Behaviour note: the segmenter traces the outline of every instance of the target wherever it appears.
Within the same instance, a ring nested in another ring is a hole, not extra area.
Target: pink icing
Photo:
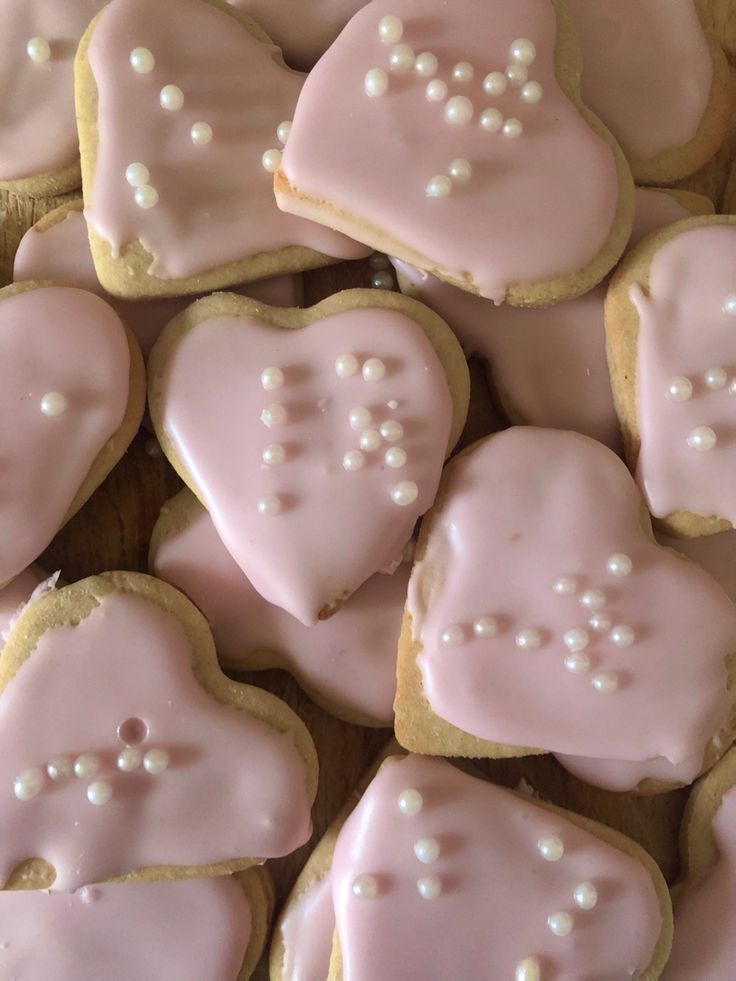
[[[713,74],[712,59],[693,0],[647,0],[645,4],[638,0],[568,0],[567,6],[579,35],[583,53],[582,94],[585,101],[602,119],[629,154],[645,160],[688,143],[695,135],[709,101]]]
[[[20,609],[28,600],[35,589],[47,576],[37,567],[32,566],[26,569],[0,589],[0,654],[1,652],[10,626]]]
[[[0,584],[14,577],[39,555],[55,535],[99,452],[122,424],[128,404],[130,355],[125,334],[116,312],[97,297],[73,288],[43,288],[0,299],[0,526]],[[49,417],[41,412],[41,399],[48,392],[59,392],[67,398],[67,409],[60,415]]]
[[[273,200],[271,175],[261,166],[263,152],[280,145],[275,131],[281,122],[291,119],[303,78],[277,62],[277,49],[257,41],[224,11],[197,0],[118,0],[106,8],[90,42],[88,57],[99,90],[98,153],[93,185],[85,190],[87,219],[94,231],[111,245],[114,253],[137,238],[153,256],[150,273],[162,278],[188,277],[237,261],[298,244],[342,259],[365,256],[366,249],[326,229],[280,213]],[[160,202],[148,211],[137,206],[124,172],[132,161],[147,165]],[[129,62],[130,51],[141,46],[151,50],[157,63],[149,74],[135,73]],[[178,85],[184,94],[184,107],[176,112],[160,108],[159,92],[166,84]],[[211,144],[195,146],[189,136],[193,123],[206,121],[214,130]]]
[[[509,285],[566,276],[589,264],[605,245],[617,213],[618,187],[614,157],[608,144],[588,127],[560,89],[554,70],[555,13],[548,0],[452,0],[375,0],[357,14],[310,75],[302,91],[283,163],[284,174],[298,191],[343,210],[427,258],[427,269],[442,269],[461,280],[472,279],[483,295],[501,302]],[[396,14],[404,21],[403,41],[417,52],[433,52],[439,60],[438,79],[450,79],[449,95],[470,97],[476,111],[471,124],[461,127],[444,123],[444,103],[432,103],[424,96],[427,80],[414,75],[391,75],[388,93],[372,99],[363,91],[366,72],[376,67],[388,70],[390,47],[379,40],[377,25],[385,14]],[[487,73],[506,68],[510,43],[518,37],[532,38],[538,52],[529,77],[543,85],[544,96],[538,105],[525,105],[514,86],[497,99],[484,94],[482,84]],[[434,175],[443,175],[455,158],[467,158],[474,170],[468,183],[455,184],[449,197],[431,200],[424,191]],[[485,131],[477,120],[487,107],[499,108],[505,118],[517,117],[525,128],[518,140]],[[452,65],[463,60],[475,66],[475,80],[468,85],[451,82]],[[279,198],[280,206],[296,214],[307,213],[299,199]],[[312,217],[331,222],[340,222],[332,212]],[[364,239],[380,247],[380,241],[368,228]],[[358,234],[361,227],[350,222],[350,234]]]
[[[0,36],[0,91],[12,94],[12,99],[6,97],[0,103],[0,180],[9,181],[60,171],[78,162],[79,155],[74,100],[73,62],[79,40],[93,16],[104,7],[106,0],[24,0],[0,0],[0,22],[3,26]],[[51,56],[47,62],[36,63],[27,55],[26,44],[33,37],[42,37],[50,43]]]
[[[0,971],[3,977],[15,981],[36,981],[40,978],[52,978],[56,981],[109,981],[161,981],[175,978],[179,981],[233,981],[241,968],[251,931],[251,911],[246,896],[235,879],[224,877],[214,879],[174,881],[140,884],[99,884],[68,894],[33,891],[0,892]]]
[[[410,566],[404,565],[392,575],[374,575],[352,595],[334,616],[309,629],[287,613],[262,599],[223,545],[207,512],[200,507],[189,526],[163,540],[152,558],[153,573],[183,591],[205,614],[212,630],[219,656],[232,668],[249,668],[249,656],[257,652],[277,652],[304,686],[332,704],[388,724],[393,720],[397,645]]]
[[[705,516],[715,515],[736,523],[736,485],[733,479],[736,456],[734,436],[734,398],[728,388],[736,376],[733,335],[736,328],[736,317],[724,312],[726,297],[736,294],[736,226],[713,225],[684,231],[657,250],[650,267],[648,296],[635,284],[630,294],[639,314],[637,377],[637,413],[642,442],[636,472],[653,514],[661,518],[683,509]],[[703,453],[687,444],[690,433],[698,427],[712,427],[718,439],[716,447]],[[673,402],[666,395],[671,378],[682,375],[692,382],[693,394],[687,401]],[[706,387],[703,375],[712,368],[722,368],[728,375],[724,386],[714,391]]]
[[[283,981],[327,981],[335,924],[335,916],[332,898],[332,874],[329,870],[322,878],[311,884],[307,890],[295,900],[291,900],[286,914],[280,924],[280,929],[284,953],[282,972]]]
[[[345,981],[464,978],[514,979],[517,964],[529,957],[537,957],[544,981],[603,978],[609,981],[628,979],[650,962],[661,928],[661,912],[651,878],[641,863],[556,814],[498,787],[458,771],[445,762],[416,756],[385,763],[343,828],[337,842],[333,864],[333,894]],[[422,865],[415,856],[414,843],[427,837],[435,838],[441,848],[438,860]],[[593,910],[578,909],[572,897],[577,886],[589,882],[597,889],[598,901]],[[560,839],[565,851],[560,861],[546,861],[538,851],[538,840],[552,835]],[[420,792],[424,804],[418,815],[403,814],[398,807],[398,796],[408,788]],[[357,898],[351,890],[356,877],[368,874],[376,878],[379,891],[375,899]],[[559,911],[573,916],[572,932],[566,937],[555,936],[547,926],[547,916]],[[436,875],[442,891],[429,901],[418,894],[417,880]]]
[[[664,981],[692,981],[697,977],[709,981],[732,981],[736,959],[736,788],[731,788],[724,796],[712,825],[713,836],[719,853],[719,860],[702,883],[679,894],[675,902],[675,932],[672,953],[662,977]]]
[[[703,567],[722,587],[732,600],[736,603],[736,531],[729,531],[718,534],[688,539],[676,539],[660,534],[656,535],[661,544],[680,552]]]
[[[71,210],[64,219],[43,231],[32,225],[21,240],[14,261],[14,281],[31,280],[53,280],[71,284],[98,294],[113,306],[134,333],[146,358],[165,324],[192,302],[192,297],[131,302],[111,297],[100,285],[92,262],[85,220],[81,212]],[[300,302],[300,277],[285,275],[249,284],[246,294],[269,305],[287,307],[298,306]]]
[[[442,506],[422,560],[414,566],[407,600],[415,637],[422,645],[419,661],[426,695],[435,713],[463,730],[491,741],[610,761],[625,760],[657,769],[663,757],[682,781],[692,780],[700,771],[706,745],[725,724],[730,707],[724,658],[736,648],[736,609],[717,584],[698,567],[655,545],[640,527],[640,496],[624,465],[606,447],[577,434],[517,427],[483,441],[448,467]],[[591,613],[580,602],[588,590],[602,590],[604,606],[598,612],[634,630],[631,647],[616,647],[607,634],[586,625]],[[588,631],[589,672],[566,671],[564,632],[582,628]],[[488,615],[498,620],[497,637],[473,638],[473,622]],[[619,553],[631,558],[632,571],[622,578],[607,571],[608,558]],[[518,631],[539,630],[539,649],[523,650],[514,642]],[[464,632],[461,644],[445,644],[440,637],[449,625],[459,625]],[[619,686],[607,694],[593,688],[593,679],[610,673]],[[574,592],[559,595],[552,588],[560,577],[574,577]],[[597,769],[588,779],[605,786],[605,766]]]
[[[310,626],[326,607],[350,595],[375,572],[396,566],[417,518],[431,506],[436,493],[451,426],[452,405],[445,373],[422,328],[400,312],[379,308],[345,310],[300,330],[279,329],[247,316],[214,318],[203,322],[180,338],[164,366],[163,377],[152,379],[153,396],[160,406],[161,424],[210,513],[219,537],[257,591],[268,601]],[[404,438],[365,452],[363,469],[349,472],[342,467],[345,453],[357,450],[365,428],[352,429],[348,417],[356,406],[371,411],[373,431],[390,419],[404,426]],[[272,392],[263,389],[260,375],[268,366],[283,369],[284,387]],[[419,491],[415,501],[404,506],[392,502],[391,490],[404,483],[414,483]],[[260,416],[269,405],[284,405],[288,415],[286,423],[267,428]],[[380,381],[364,381],[360,367],[373,358],[383,361],[386,376]],[[352,354],[360,365],[352,377],[338,377],[334,363],[342,354]],[[262,462],[262,451],[273,442],[285,448],[285,462],[269,467]],[[389,447],[403,448],[408,458],[399,470],[383,463]],[[258,504],[274,495],[282,508],[276,515],[259,514]]]
[[[68,890],[138,868],[162,865],[201,865],[243,857],[282,856],[307,841],[311,831],[303,762],[291,739],[260,721],[212,698],[193,677],[190,646],[178,621],[141,595],[116,593],[105,596],[93,612],[77,625],[49,629],[0,696],[0,823],[4,830],[0,847],[0,883],[25,858],[41,856],[56,868],[55,889]],[[90,752],[98,755],[102,765],[98,777],[112,784],[112,798],[103,806],[93,806],[86,798],[88,780],[46,781],[40,793],[30,801],[16,799],[13,782],[25,769],[44,766],[62,753],[75,757]],[[127,774],[116,769],[115,760],[123,745],[117,735],[118,726],[127,719],[142,719],[149,729],[142,751],[160,747],[170,754],[169,768],[155,777],[141,768]]]

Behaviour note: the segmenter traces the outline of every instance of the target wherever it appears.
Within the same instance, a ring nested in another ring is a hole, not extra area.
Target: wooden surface
[[[49,570],[61,569],[67,582],[108,569],[145,570],[150,532],[163,502],[180,488],[180,481],[160,455],[154,455],[158,444],[142,429],[118,467],[68,525],[60,533],[40,561]],[[480,767],[497,781],[514,787],[522,777],[546,799],[607,823],[637,839],[655,857],[670,880],[677,871],[677,832],[687,792],[681,791],[651,799],[640,799],[598,791],[575,780],[548,756],[518,760],[484,762]],[[311,703],[289,676],[277,670],[244,676],[245,680],[263,686],[286,700],[304,720],[314,737],[321,763],[320,788],[314,809],[314,842],[320,837],[362,772],[388,739],[388,731],[363,729],[335,720]],[[33,201],[0,192],[0,286],[11,281],[13,255],[23,232],[41,216],[66,199],[61,198]],[[709,195],[718,207],[736,212],[736,176],[727,195],[726,188],[736,154],[736,119],[723,149],[709,165],[682,185]],[[367,263],[348,263],[306,275],[305,301],[308,305],[346,286],[370,285],[370,271]],[[464,439],[465,444],[496,428],[495,416],[481,367],[473,364],[473,411]],[[736,55],[736,0],[709,0],[712,21],[732,55]],[[285,859],[268,864],[275,882],[278,905],[282,902],[311,848],[311,843]],[[268,975],[265,958],[254,976],[257,981],[266,981]]]

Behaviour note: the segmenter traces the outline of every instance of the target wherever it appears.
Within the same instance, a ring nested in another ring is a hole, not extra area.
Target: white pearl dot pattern
[[[407,455],[405,450],[400,447],[391,447],[385,452],[384,459],[386,465],[393,469],[399,469],[405,466],[407,461]]]
[[[559,837],[552,835],[548,835],[539,839],[537,843],[537,848],[540,855],[548,862],[556,862],[562,859],[564,855],[564,845],[562,841]]]
[[[113,794],[112,786],[107,780],[99,780],[90,784],[87,789],[87,798],[90,803],[96,806],[102,806],[108,803],[111,799]]]
[[[473,623],[473,631],[476,637],[481,638],[490,638],[496,636],[498,632],[498,625],[496,620],[492,617],[485,616],[476,619]]]
[[[541,100],[543,96],[543,88],[539,82],[535,81],[529,81],[523,85],[520,95],[522,101],[530,105],[538,104]]]
[[[398,44],[392,50],[389,59],[389,66],[391,71],[397,74],[407,74],[413,70],[415,62],[415,54],[412,48],[405,44]]]
[[[144,47],[136,47],[131,52],[129,58],[131,66],[136,73],[143,74],[147,74],[151,72],[155,65],[155,60],[151,51]]]
[[[536,651],[541,645],[541,633],[535,628],[525,628],[516,632],[515,639],[515,644],[520,650],[527,651]]]
[[[434,862],[439,858],[440,852],[440,845],[438,840],[432,836],[418,840],[414,845],[414,852],[417,859],[424,864],[430,864]]]
[[[351,428],[356,431],[369,426],[372,422],[372,414],[366,407],[356,407],[349,412],[349,423]],[[357,361],[356,363],[356,372],[357,370]]]
[[[133,772],[141,766],[143,759],[143,755],[141,751],[134,747],[128,747],[119,753],[117,760],[117,768],[124,772]]]
[[[598,894],[594,885],[589,882],[585,882],[578,885],[573,892],[573,897],[575,902],[578,907],[584,910],[591,910],[597,905],[598,899]]]
[[[601,672],[592,676],[591,683],[594,689],[601,694],[610,694],[616,691],[619,686],[619,680],[617,675],[613,672]]]
[[[362,365],[362,377],[367,382],[376,382],[381,380],[385,377],[386,371],[385,365],[383,361],[377,358],[370,358]]]
[[[472,178],[472,166],[465,158],[458,158],[450,163],[448,169],[448,173],[452,180],[458,183],[466,183]]]
[[[261,374],[261,385],[266,390],[276,390],[281,388],[284,383],[284,375],[282,369],[272,366],[264,369]]]
[[[96,755],[88,753],[79,755],[74,762],[74,772],[77,777],[81,779],[90,779],[98,773],[100,768],[100,760]]]
[[[512,61],[524,65],[528,65],[533,63],[536,57],[536,49],[534,44],[529,38],[518,38],[513,41],[509,49],[509,56]]]
[[[284,425],[288,420],[288,414],[286,409],[283,405],[277,404],[271,404],[261,411],[260,419],[264,426],[271,428],[277,426]]]
[[[424,52],[417,56],[414,66],[415,73],[421,77],[426,78],[431,78],[438,72],[438,61],[435,55],[430,52]]]
[[[160,104],[163,109],[170,111],[178,111],[184,106],[184,95],[181,89],[177,85],[171,84],[167,84],[161,89],[159,97]]]
[[[665,394],[667,399],[671,401],[680,402],[689,400],[693,393],[693,387],[691,382],[687,377],[681,376],[674,376],[668,383]]]
[[[452,72],[453,81],[459,84],[469,84],[473,79],[475,74],[473,65],[466,61],[463,61],[456,64],[453,69]]]
[[[480,124],[483,129],[491,133],[497,133],[502,130],[504,122],[503,117],[500,111],[494,108],[490,108],[483,111],[480,118]]]
[[[380,424],[379,430],[382,437],[385,441],[393,443],[401,440],[404,435],[404,428],[401,423],[393,419],[389,419]]]
[[[431,102],[440,102],[447,98],[448,92],[447,84],[443,81],[439,79],[434,79],[429,82],[425,90],[426,99]]]
[[[360,448],[367,452],[374,452],[381,448],[382,442],[380,434],[376,429],[366,429],[360,437]]]
[[[414,816],[422,811],[424,802],[421,793],[413,788],[408,788],[401,792],[398,797],[398,808],[404,814],[410,816]]]
[[[211,144],[213,136],[213,131],[211,125],[204,121],[200,121],[193,124],[190,130],[190,137],[193,144],[198,146]]]
[[[451,97],[448,101],[445,108],[445,119],[448,124],[455,126],[461,126],[466,125],[472,120],[474,112],[473,104],[468,97],[459,95]]]
[[[488,74],[485,78],[483,84],[483,88],[486,93],[491,96],[499,96],[505,94],[508,84],[508,80],[505,74],[499,71],[495,71]]]
[[[359,367],[357,358],[353,354],[346,353],[338,356],[335,361],[335,371],[339,378],[347,378],[355,375]]]
[[[257,503],[257,509],[260,514],[264,516],[277,516],[281,511],[282,507],[280,498],[275,495],[268,495],[265,497],[260,499]]]
[[[458,645],[462,643],[464,639],[464,632],[462,627],[457,624],[451,624],[444,629],[441,635],[442,643],[446,645]]]
[[[711,427],[704,426],[694,428],[687,437],[687,442],[690,447],[700,452],[706,452],[712,450],[717,444],[717,436],[715,432]]]
[[[71,758],[66,755],[60,755],[49,762],[47,766],[47,773],[50,779],[55,782],[62,782],[70,778],[73,773],[73,764]]]
[[[277,466],[283,463],[285,459],[285,450],[282,444],[272,443],[265,448],[262,454],[263,463],[269,466]]]
[[[61,393],[55,391],[46,393],[41,397],[40,406],[42,414],[48,417],[56,417],[61,415],[68,409],[68,399]]]
[[[157,749],[152,749],[147,752],[143,758],[143,764],[144,768],[149,774],[158,775],[164,772],[168,768],[170,761],[170,756],[165,750]]]
[[[29,58],[34,62],[39,64],[47,62],[51,56],[51,49],[48,40],[42,37],[37,36],[29,39],[26,46],[26,51]]]
[[[364,81],[364,88],[367,95],[372,98],[382,97],[388,89],[389,81],[386,72],[378,68],[372,68],[366,74]]]
[[[427,184],[425,190],[426,196],[431,199],[437,199],[447,197],[452,192],[452,181],[447,175],[435,175]]]
[[[563,642],[566,648],[573,653],[584,650],[589,644],[590,638],[586,630],[579,628],[574,628],[567,631],[563,635]]]
[[[553,592],[559,595],[572,594],[576,592],[577,588],[577,580],[571,576],[561,576],[555,580],[552,586]]]
[[[397,506],[408,506],[415,502],[418,496],[418,488],[415,482],[409,481],[404,481],[391,488],[390,495],[391,499]]]
[[[282,145],[286,145],[291,132],[292,126],[293,125],[291,120],[283,120],[278,126],[276,132],[277,138]]]
[[[594,610],[599,609],[605,605],[606,599],[605,594],[599,589],[592,588],[584,591],[579,598],[580,605],[587,609]]]
[[[520,137],[523,131],[523,126],[520,120],[516,118],[510,118],[505,121],[502,128],[503,136],[509,139],[514,139]]]
[[[566,655],[563,663],[566,670],[573,674],[580,675],[585,674],[590,670],[591,662],[589,655],[582,651]]]
[[[386,15],[379,21],[378,28],[379,39],[386,44],[393,44],[399,41],[403,35],[403,23],[400,18],[394,15]]]
[[[352,884],[352,892],[355,897],[361,899],[374,899],[378,893],[378,883],[374,876],[366,874],[362,874],[355,878]]]
[[[517,86],[521,87],[528,81],[528,70],[522,65],[515,63],[507,67],[505,74],[508,80],[511,85]]]
[[[417,882],[417,889],[421,897],[426,900],[434,900],[441,894],[441,883],[439,878],[434,876],[421,877]]]
[[[562,937],[568,936],[572,930],[573,926],[573,920],[571,915],[561,911],[550,914],[547,920],[547,924],[549,929],[555,936]]]
[[[703,377],[703,381],[708,389],[717,390],[725,387],[727,380],[727,372],[722,367],[715,367],[706,371]]]
[[[607,563],[607,568],[610,573],[617,577],[626,577],[631,573],[633,566],[631,558],[627,555],[623,553],[615,553],[608,558]]]
[[[541,968],[540,963],[537,957],[529,956],[516,965],[514,981],[541,981]]]
[[[128,165],[125,172],[125,177],[128,184],[134,188],[140,187],[149,183],[150,179],[150,172],[147,166],[140,162],[135,162]]]
[[[620,648],[628,648],[634,643],[635,637],[634,631],[629,625],[623,624],[618,624],[611,629],[610,638],[613,644]]]
[[[38,767],[33,767],[23,771],[15,778],[13,786],[15,796],[18,800],[26,802],[32,800],[40,793],[43,788],[44,782],[44,775],[42,770]]]
[[[365,464],[365,455],[359,450],[354,450],[344,453],[342,467],[348,472],[354,472],[363,468]]]
[[[267,150],[263,153],[261,162],[264,169],[269,173],[275,173],[280,167],[282,156],[282,151],[276,148],[272,148]]]
[[[155,207],[159,200],[159,194],[155,187],[148,184],[143,184],[135,189],[134,199],[137,206],[145,210]]]

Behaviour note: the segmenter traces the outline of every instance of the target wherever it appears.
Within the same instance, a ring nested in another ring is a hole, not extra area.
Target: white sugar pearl
[[[548,862],[557,862],[564,856],[564,845],[560,838],[550,834],[539,839],[537,843],[537,848],[540,855]]]
[[[723,306],[723,311],[725,314],[732,315],[736,316],[736,294],[733,294],[726,297]]]
[[[148,184],[150,179],[150,173],[148,167],[144,164],[140,162],[134,162],[127,166],[125,173],[125,177],[128,184],[135,188]]]
[[[592,676],[591,683],[594,689],[600,693],[607,694],[615,692],[618,688],[619,683],[617,674],[611,672],[601,672]]]
[[[709,369],[704,375],[703,379],[706,386],[711,389],[716,390],[722,388],[726,385],[727,377],[726,371],[723,368],[717,367]]]
[[[610,636],[611,641],[619,648],[628,648],[634,643],[635,637],[633,629],[629,626],[625,624],[618,624],[611,629]]]
[[[371,286],[376,289],[383,289],[390,290],[394,289],[395,283],[393,276],[390,271],[383,271],[375,272],[371,279]]]
[[[170,761],[169,753],[164,750],[158,749],[152,749],[145,753],[143,760],[143,766],[148,773],[154,775],[158,775],[164,772],[168,768]]]
[[[449,99],[445,108],[445,119],[448,124],[456,126],[460,126],[468,124],[471,120],[473,116],[474,110],[473,104],[470,99],[465,96],[454,96]]]
[[[390,44],[398,42],[401,38],[403,34],[403,23],[401,19],[394,15],[386,15],[379,21],[378,28],[379,37],[383,43]]]
[[[128,747],[119,753],[117,760],[117,768],[124,772],[131,772],[139,768],[143,759],[143,755],[141,751],[134,747]]]
[[[675,376],[669,380],[665,394],[668,400],[677,402],[686,401],[691,398],[693,391],[693,386],[689,379],[683,376]]]
[[[595,632],[608,632],[611,628],[612,621],[610,617],[603,613],[598,612],[589,617],[588,624]]]
[[[473,81],[474,75],[474,66],[465,60],[456,64],[452,71],[453,80],[457,83],[462,84],[467,84]]]
[[[363,407],[356,407],[350,411],[348,418],[350,426],[353,430],[359,430],[368,427],[372,421],[372,415],[368,409]]]
[[[590,882],[583,882],[576,887],[573,893],[574,900],[577,906],[585,910],[591,910],[596,906],[598,899],[597,891],[594,885]]]
[[[590,669],[591,663],[590,658],[585,652],[578,652],[566,656],[563,663],[567,671],[573,674],[586,674]]]
[[[426,78],[430,78],[434,76],[438,69],[438,60],[434,54],[430,52],[423,52],[415,58],[414,69],[419,76]]]
[[[689,433],[687,440],[688,445],[693,449],[703,452],[713,449],[717,443],[717,435],[711,427],[703,426],[696,428]]]
[[[352,884],[352,892],[354,896],[360,899],[373,899],[377,896],[378,890],[378,885],[375,877],[367,874],[363,874],[355,878]]]
[[[99,780],[90,784],[87,789],[87,798],[90,803],[96,806],[102,806],[109,802],[112,797],[112,786],[107,780]]]
[[[262,457],[263,463],[269,466],[276,466],[282,464],[285,459],[285,450],[282,444],[275,443],[271,443],[263,450]]]
[[[363,453],[358,450],[347,451],[344,455],[342,463],[344,469],[349,472],[353,472],[362,469],[365,464],[365,458]]]
[[[95,776],[98,772],[100,768],[100,760],[95,754],[87,753],[77,757],[74,763],[74,772],[77,777],[81,779],[89,779]]]
[[[517,964],[515,971],[515,977],[514,981],[541,981],[541,967],[538,958],[532,956],[526,958]]]
[[[499,96],[504,94],[507,89],[508,81],[505,74],[499,71],[495,71],[488,74],[485,78],[483,84],[483,88],[486,94],[493,96]]]
[[[256,506],[259,513],[264,516],[277,516],[281,511],[281,502],[279,497],[275,495],[268,495],[258,501]]]
[[[627,555],[623,553],[615,553],[609,557],[606,564],[609,572],[613,575],[619,577],[625,577],[631,573],[633,566],[631,558]]]
[[[372,68],[366,74],[364,81],[364,88],[367,95],[372,98],[383,96],[388,89],[389,82],[387,73],[383,70],[378,68]]]
[[[380,433],[374,429],[368,429],[363,432],[359,442],[361,449],[367,452],[374,452],[380,448],[382,443]]]
[[[282,157],[282,151],[276,148],[271,148],[264,152],[261,160],[263,168],[270,173],[274,173],[280,168]]]
[[[515,636],[515,643],[518,648],[525,651],[533,651],[538,649],[541,645],[541,636],[539,631],[534,628],[526,628],[517,632]]]
[[[563,635],[563,642],[569,651],[575,653],[583,650],[588,646],[590,639],[589,635],[586,630],[579,628],[574,628],[566,631]]]
[[[396,505],[403,506],[408,506],[415,502],[418,496],[418,488],[415,482],[407,481],[403,481],[392,488],[390,492],[391,499]]]
[[[381,380],[385,377],[386,371],[385,365],[383,361],[377,358],[370,358],[362,365],[362,373],[363,379],[367,382],[376,382]]]
[[[55,782],[61,782],[70,778],[73,772],[73,766],[71,758],[66,755],[60,755],[49,762],[46,769],[50,779]]]
[[[424,864],[430,864],[434,862],[439,858],[440,852],[440,845],[437,839],[433,837],[428,837],[416,841],[414,845],[414,852],[417,859]]]
[[[575,593],[577,586],[577,580],[571,576],[560,576],[554,582],[552,586],[553,592],[559,595],[571,594]]]
[[[33,61],[37,63],[42,63],[48,61],[51,55],[51,51],[49,43],[44,37],[33,37],[27,42],[26,49],[28,57]]]
[[[473,622],[473,631],[476,636],[480,638],[488,638],[496,636],[498,632],[498,625],[496,621],[493,617],[480,617]]]
[[[277,404],[271,404],[262,410],[260,417],[261,422],[268,428],[285,424],[288,419],[288,414],[286,409],[283,405]]]
[[[424,802],[421,794],[416,789],[410,788],[400,792],[398,799],[398,808],[404,815],[413,816],[417,814],[422,810]]]
[[[523,65],[513,64],[508,66],[505,73],[508,80],[512,85],[518,86],[522,86],[528,81],[528,70]]]
[[[442,642],[446,645],[458,645],[462,643],[464,639],[464,632],[462,627],[457,624],[451,624],[444,629],[441,635]]]
[[[509,118],[504,123],[502,131],[504,137],[511,139],[519,138],[523,131],[523,126],[520,120],[516,118]]]
[[[397,442],[403,438],[404,434],[404,427],[400,422],[391,419],[383,422],[379,427],[380,433],[384,440],[388,442]]]
[[[417,882],[417,889],[421,897],[427,900],[432,900],[438,897],[441,892],[441,883],[439,878],[435,876],[428,876],[419,879]]]
[[[178,86],[171,84],[167,84],[160,91],[159,99],[161,107],[170,111],[178,111],[183,107],[184,101],[184,95],[182,91]]]
[[[191,126],[190,133],[190,137],[193,144],[198,145],[206,145],[212,142],[213,132],[211,125],[204,121],[198,121]]]
[[[440,102],[447,98],[448,90],[447,84],[443,81],[439,79],[433,79],[426,87],[425,92],[426,98],[431,102]]]
[[[415,60],[415,54],[413,50],[409,45],[403,44],[399,44],[394,47],[391,52],[389,58],[389,66],[391,71],[398,74],[402,74],[411,72],[414,66]]]
[[[399,469],[405,466],[407,461],[407,455],[405,450],[400,447],[391,447],[385,452],[384,459],[386,465],[394,469]]]
[[[130,63],[135,72],[143,74],[147,74],[151,72],[155,65],[155,60],[151,51],[144,47],[136,47],[131,52],[129,57]]]
[[[536,49],[534,44],[529,38],[518,38],[513,41],[509,49],[509,56],[512,61],[519,64],[526,65],[532,64],[536,57]]]
[[[472,173],[472,169],[471,165],[466,159],[458,158],[451,162],[448,169],[448,173],[453,180],[459,183],[465,183],[470,180]]]
[[[38,767],[33,767],[23,771],[15,778],[13,786],[15,797],[21,801],[29,801],[36,797],[42,790],[44,783],[44,775],[42,770]]]
[[[157,190],[152,186],[147,183],[136,188],[134,198],[136,205],[141,208],[146,210],[154,207],[159,202],[159,195]]]
[[[357,358],[351,354],[340,354],[335,361],[335,371],[340,378],[345,378],[353,376],[357,371],[359,366]]]
[[[541,101],[543,94],[543,88],[539,82],[535,81],[529,81],[524,84],[521,90],[520,97],[526,103],[532,105],[539,103]]]
[[[61,415],[66,411],[68,404],[67,398],[62,393],[56,392],[48,392],[41,397],[40,406],[42,414],[48,417],[55,417]]]
[[[425,190],[426,196],[430,198],[442,198],[448,196],[452,190],[452,182],[450,178],[445,175],[435,175],[427,184]]]
[[[573,926],[573,921],[571,915],[565,912],[560,911],[549,915],[547,921],[548,927],[553,934],[557,936],[564,937],[570,934]]]
[[[264,369],[261,374],[261,385],[266,390],[276,390],[281,388],[284,383],[284,375],[282,369],[272,366]]]
[[[480,124],[482,128],[488,132],[497,133],[503,128],[503,117],[500,111],[494,108],[490,108],[483,111],[480,117]]]
[[[277,126],[276,134],[279,141],[282,145],[286,145],[291,132],[292,126],[293,125],[291,120],[284,120]]]
[[[579,601],[580,605],[588,609],[595,610],[599,609],[605,605],[606,598],[604,593],[600,589],[591,588],[580,594]]]

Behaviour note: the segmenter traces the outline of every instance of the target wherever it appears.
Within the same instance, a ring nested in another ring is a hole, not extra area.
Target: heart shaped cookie
[[[76,67],[77,102],[85,205],[93,258],[100,282],[110,293],[131,299],[198,293],[369,254],[367,249],[332,231],[280,213],[273,199],[272,180],[304,77],[286,67],[279,51],[244,13],[220,0],[158,0],[153,7],[147,0],[117,0],[95,18],[81,42]]]
[[[0,664],[0,822],[5,830],[0,845],[0,883],[49,884],[49,869],[54,888],[68,891],[84,884],[126,875],[136,881],[219,874],[249,867],[269,857],[286,854],[305,842],[311,833],[310,810],[316,787],[317,759],[307,729],[287,706],[269,693],[227,680],[217,667],[212,639],[204,619],[181,593],[155,579],[135,573],[109,573],[64,588],[28,606],[11,631]]]
[[[579,434],[519,427],[478,442],[448,466],[434,511],[423,524],[410,586],[399,654],[396,730],[405,747],[430,754],[498,757],[547,751],[596,761],[588,780],[606,786],[606,766],[631,766],[634,787],[654,791],[694,780],[733,740],[734,695],[729,690],[728,660],[736,651],[736,608],[717,583],[692,562],[655,544],[638,490],[622,462],[607,447]]]
[[[329,615],[375,572],[397,567],[416,520],[434,501],[444,458],[460,435],[469,403],[467,365],[457,341],[442,320],[414,300],[376,290],[356,290],[343,292],[308,310],[277,310],[228,293],[200,300],[169,324],[151,353],[149,365],[149,405],[157,436],[169,460],[205,505],[226,548],[263,598],[310,626]]]
[[[136,341],[107,303],[95,296],[77,289],[47,286],[41,283],[23,283],[0,290],[0,549],[0,585],[15,577],[45,549],[59,529],[85,502],[119,460],[138,429],[144,407],[145,389],[143,364]]]

